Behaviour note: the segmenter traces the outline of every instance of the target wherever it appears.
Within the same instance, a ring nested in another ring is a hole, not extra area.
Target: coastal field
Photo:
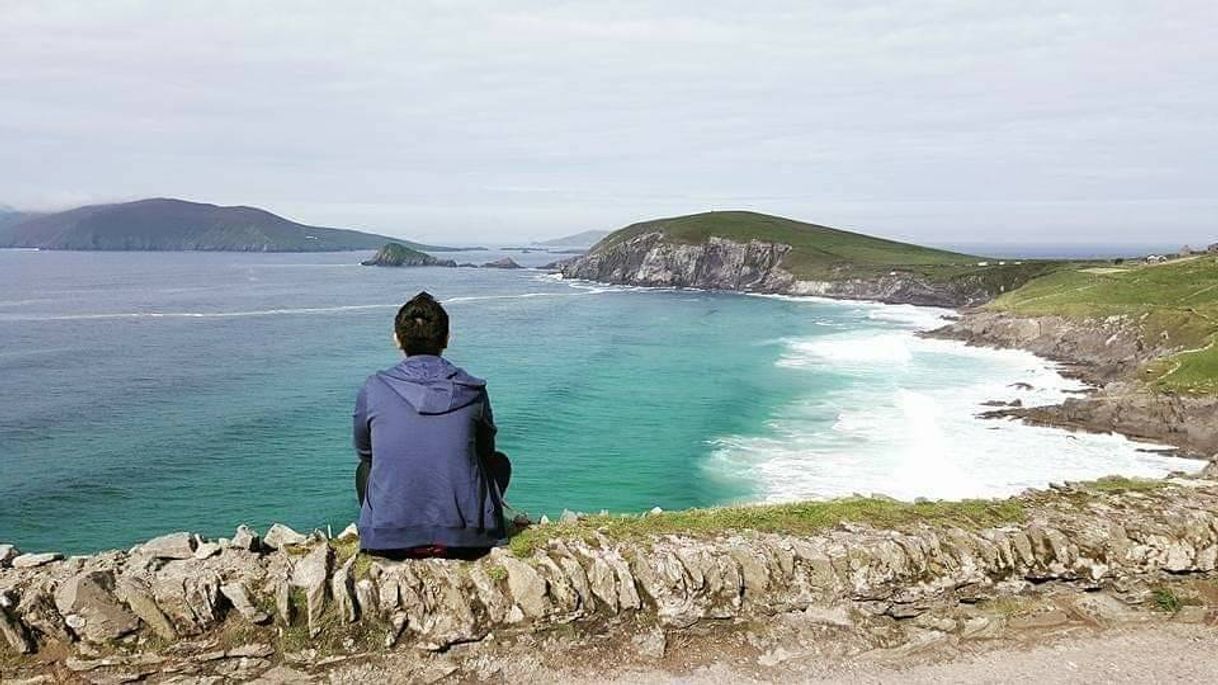
[[[1192,394],[1218,394],[1218,349],[1214,346],[1218,335],[1218,256],[1201,255],[1160,264],[1145,265],[1063,268],[1002,296],[990,304],[989,308],[1030,316],[1062,316],[1081,320],[1120,317],[1136,322],[1145,339],[1178,350],[1168,358],[1156,361],[1142,370],[1141,378],[1153,387],[1163,390]]]

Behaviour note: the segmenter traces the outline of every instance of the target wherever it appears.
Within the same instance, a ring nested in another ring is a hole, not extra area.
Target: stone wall
[[[4,650],[67,664],[76,670],[164,657],[157,654],[205,650],[194,658],[268,660],[297,640],[296,648],[323,643],[339,649],[415,647],[432,651],[483,639],[493,632],[534,629],[566,623],[647,619],[673,630],[710,620],[763,618],[777,613],[840,606],[843,601],[874,615],[911,618],[936,605],[1016,594],[1033,585],[1055,580],[1092,589],[1167,575],[1212,573],[1218,561],[1218,481],[1180,478],[1152,487],[1113,492],[1088,486],[1061,487],[1020,497],[1027,518],[1007,526],[975,529],[966,524],[920,524],[884,529],[844,522],[817,534],[801,536],[736,531],[710,537],[658,536],[623,543],[593,531],[570,538],[559,534],[521,559],[502,549],[477,562],[438,560],[387,562],[352,554],[356,542],[350,531],[330,541],[318,532],[306,537],[277,525],[261,538],[243,527],[230,539],[209,541],[184,533],[167,535],[126,551],[63,559],[53,555],[21,555],[0,546],[0,626]],[[245,642],[221,644],[205,638],[235,631]]]

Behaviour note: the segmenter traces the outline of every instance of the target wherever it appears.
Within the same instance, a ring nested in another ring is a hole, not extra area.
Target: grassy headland
[[[1121,316],[1136,322],[1145,340],[1160,341],[1182,351],[1168,358],[1153,363],[1143,370],[1142,378],[1156,388],[1190,394],[1218,394],[1218,285],[1218,256],[1203,255],[1160,264],[1098,267],[1076,265],[1054,271],[996,299],[988,307],[1029,316],[1059,316],[1082,320]]]
[[[997,292],[1008,283],[1015,285],[1054,268],[1050,261],[1011,261],[1001,264],[996,260],[901,242],[750,211],[714,211],[635,223],[610,234],[592,249],[603,249],[642,234],[660,232],[671,242],[699,245],[713,237],[742,242],[756,240],[791,246],[781,265],[801,280],[833,280],[882,276],[892,271],[912,273],[937,281],[967,278],[993,284]]]

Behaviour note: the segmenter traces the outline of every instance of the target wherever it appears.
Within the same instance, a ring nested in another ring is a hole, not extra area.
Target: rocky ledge
[[[1013,287],[1017,283],[1003,284],[997,266],[995,273],[936,281],[920,274],[897,268],[874,277],[851,277],[852,269],[844,268],[840,278],[829,280],[801,280],[783,267],[783,259],[791,249],[789,245],[758,240],[741,242],[711,236],[704,243],[690,244],[669,241],[661,232],[649,232],[604,246],[598,246],[588,254],[554,264],[564,277],[622,285],[689,288],[794,295],[811,295],[841,299],[869,300],[894,304],[958,307],[989,301],[1005,287]]]
[[[1142,591],[1167,577],[1212,576],[1218,563],[1218,481],[1199,478],[1066,486],[1026,494],[1008,504],[1020,513],[1009,522],[990,526],[936,517],[885,528],[846,522],[806,535],[736,531],[707,535],[652,535],[612,540],[603,530],[553,527],[553,533],[520,557],[502,549],[477,562],[434,560],[391,562],[359,555],[353,529],[330,540],[318,531],[306,536],[276,524],[263,537],[242,526],[231,539],[207,540],[184,532],[167,535],[130,549],[80,557],[18,555],[14,549],[0,549],[0,650],[0,677],[11,679],[49,673],[73,673],[95,682],[157,681],[193,677],[253,678],[289,663],[301,673],[323,671],[349,659],[388,654],[408,645],[430,653],[463,644],[542,633],[563,625],[646,630],[637,639],[663,652],[665,635],[707,624],[749,622],[780,614],[863,616],[886,622],[914,621],[941,608],[1018,596],[1050,582],[1079,590]],[[970,622],[933,622],[939,634],[983,630]]]
[[[1094,432],[1123,434],[1134,438],[1175,446],[1187,455],[1205,458],[1218,453],[1218,397],[1192,396],[1152,391],[1137,379],[1137,373],[1146,364],[1180,350],[1171,340],[1145,338],[1135,320],[1121,316],[1082,321],[1053,316],[1027,317],[1002,312],[980,310],[967,312],[958,320],[929,334],[934,337],[960,340],[973,345],[1027,350],[1065,365],[1067,372],[1095,386],[1094,393],[1066,400],[1062,405],[1030,408],[1009,408],[986,413],[990,417],[1014,417],[1038,424]]]

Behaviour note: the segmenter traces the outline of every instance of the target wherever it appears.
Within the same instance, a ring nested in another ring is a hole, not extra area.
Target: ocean
[[[536,270],[359,267],[366,254],[115,253],[0,251],[0,540],[27,549],[80,553],[125,546],[176,529],[226,536],[241,522],[262,529],[276,520],[300,529],[343,527],[356,517],[349,418],[355,393],[367,375],[399,360],[391,341],[392,317],[400,303],[422,289],[445,301],[452,320],[450,359],[488,380],[503,448],[516,466],[508,500],[517,511],[556,516],[563,510],[627,512],[876,493],[907,499],[1006,495],[1053,481],[1114,475],[1149,476],[1199,468],[1199,463],[1160,454],[1118,436],[1086,435],[975,418],[989,399],[1052,403],[1080,389],[1044,361],[1023,352],[985,350],[915,335],[942,322],[942,310],[827,300],[626,288],[564,281]],[[522,264],[538,266],[555,255],[511,252]],[[503,252],[445,254],[480,264]]]

